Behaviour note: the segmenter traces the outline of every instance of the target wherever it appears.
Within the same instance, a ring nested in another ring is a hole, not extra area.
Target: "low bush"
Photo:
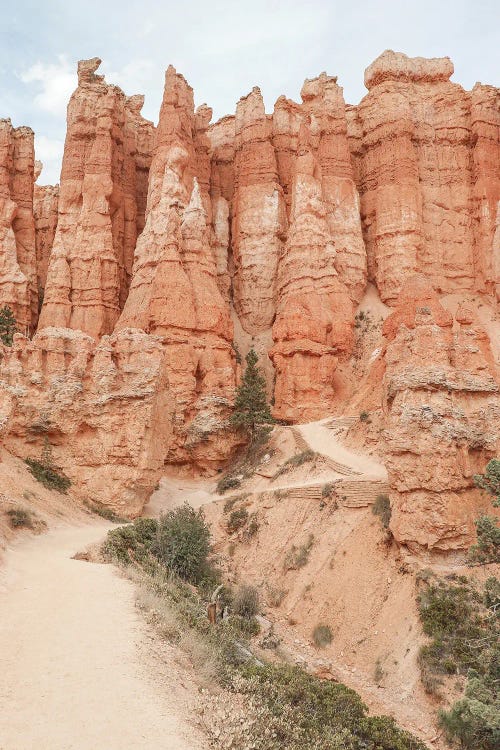
[[[470,548],[468,556],[469,563],[482,565],[492,563],[500,563],[500,528],[498,520],[496,517],[482,514],[475,522],[477,537],[477,543]]]
[[[384,528],[388,529],[392,514],[390,500],[388,496],[384,494],[381,494],[376,497],[376,499],[372,507],[372,513],[377,516],[378,516]]]
[[[443,676],[455,674],[467,675],[467,680],[464,697],[454,703],[450,710],[441,712],[440,721],[449,739],[460,741],[460,747],[475,750],[492,750],[497,747],[500,740],[500,726],[497,721],[500,707],[497,689],[500,660],[500,615],[498,604],[500,600],[500,583],[493,577],[487,580],[482,591],[471,581],[464,577],[450,575],[443,579],[431,578],[418,600],[420,617],[424,631],[432,640],[421,648],[419,658],[423,684],[428,692],[437,692]]]
[[[292,570],[301,568],[305,566],[309,559],[310,552],[314,543],[314,536],[310,534],[306,543],[298,547],[293,545],[287,553],[284,562],[284,568],[287,570]]]
[[[285,589],[268,584],[267,585],[267,602],[270,607],[279,607],[288,593],[289,592]]]
[[[306,450],[293,456],[286,460],[283,464],[275,473],[270,480],[274,480],[287,472],[315,459],[317,455],[313,450]]]
[[[324,648],[332,642],[333,637],[331,629],[328,625],[324,624],[319,624],[314,627],[313,633],[313,640],[315,644],[318,648]]]
[[[65,495],[71,485],[71,480],[61,472],[39,460],[31,458],[26,458],[25,461],[31,474],[36,480],[49,489],[54,490]]]
[[[369,413],[366,411],[362,411],[359,416],[361,422],[368,422],[370,417]]]
[[[210,541],[210,533],[201,510],[196,511],[187,503],[159,518],[156,538],[153,549],[160,562],[182,579],[194,583],[200,583],[203,578],[211,578],[213,573],[210,569],[208,558],[211,550]]]
[[[248,619],[256,616],[259,612],[259,593],[255,586],[248,585],[242,585],[238,587],[232,601],[232,610],[235,614]]]
[[[331,482],[329,483],[325,483],[322,488],[321,496],[325,499],[331,497],[331,496],[334,492],[335,487],[335,483]]]
[[[229,490],[238,488],[241,484],[241,480],[235,477],[230,475],[226,475],[219,480],[216,487],[217,493],[221,495]]]
[[[248,511],[244,508],[240,508],[232,511],[230,514],[227,524],[227,529],[229,533],[233,533],[237,531],[243,527],[247,523],[248,517]]]
[[[12,508],[6,511],[6,514],[9,520],[9,525],[13,528],[27,528],[32,529],[34,524],[33,523],[33,519],[31,513],[25,509],[19,507],[15,508]]]

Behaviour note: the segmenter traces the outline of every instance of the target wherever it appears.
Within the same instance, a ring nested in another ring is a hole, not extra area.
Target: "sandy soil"
[[[110,525],[100,521],[78,527],[61,527],[41,536],[26,538],[7,553],[4,567],[0,572],[0,750],[86,750],[102,748],[109,750],[201,750],[207,746],[194,722],[195,688],[189,675],[176,661],[175,649],[157,641],[135,608],[133,584],[119,575],[114,567],[71,559],[75,552],[101,539]]]
[[[342,464],[374,478],[378,478],[387,480],[387,471],[383,465],[365,454],[356,453],[342,445],[331,430],[327,426],[329,419],[300,425],[296,428],[300,431],[312,450],[327,456]]]

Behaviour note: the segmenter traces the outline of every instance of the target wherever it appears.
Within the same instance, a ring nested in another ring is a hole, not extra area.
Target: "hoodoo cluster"
[[[499,164],[500,160],[500,91],[479,83],[469,92],[449,80],[454,68],[449,58],[423,59],[386,51],[365,71],[367,94],[358,106],[346,105],[336,78],[323,74],[303,84],[300,104],[281,96],[267,115],[259,87],[237,102],[236,113],[212,124],[209,106],[194,107],[193,90],[174,68],[168,67],[158,126],[141,117],[142,96],[128,96],[97,73],[99,58],[78,63],[78,86],[68,105],[66,142],[59,186],[37,186],[32,130],[0,119],[0,303],[13,309],[20,332],[0,360],[3,443],[20,456],[26,452],[26,440],[38,440],[33,425],[44,423],[65,472],[76,478],[83,496],[96,495],[122,512],[138,514],[163,469],[210,472],[222,466],[242,440],[227,425],[240,372],[234,349],[254,343],[265,358],[275,416],[292,422],[312,420],[347,411],[358,387],[352,373],[355,339],[355,315],[369,284],[387,311],[382,340],[367,374],[369,390],[377,395],[387,434],[386,460],[394,503],[394,529],[401,543],[446,550],[462,547],[471,535],[472,474],[498,449],[500,413],[494,339],[478,318],[479,308],[494,310],[500,296]]]

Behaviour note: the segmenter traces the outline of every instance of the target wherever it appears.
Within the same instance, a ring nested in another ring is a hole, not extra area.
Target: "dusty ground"
[[[0,750],[87,750],[105,747],[109,750],[128,750],[161,748],[165,750],[202,750],[207,747],[201,733],[196,727],[194,709],[196,689],[189,673],[177,664],[175,649],[155,638],[134,606],[134,589],[132,583],[121,577],[113,566],[72,559],[73,554],[87,545],[101,539],[110,525],[101,521],[81,526],[60,526],[43,535],[26,538],[6,553],[5,565],[0,572]]]

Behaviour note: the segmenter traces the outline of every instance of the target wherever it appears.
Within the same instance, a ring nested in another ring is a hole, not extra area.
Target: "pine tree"
[[[272,423],[273,419],[267,402],[265,378],[257,365],[258,357],[253,348],[247,353],[245,373],[237,390],[233,414],[230,422],[236,427],[243,428],[253,440],[258,425]]]
[[[490,460],[486,467],[485,473],[476,475],[474,477],[474,482],[478,488],[482,489],[494,497],[493,505],[500,508],[500,460],[495,458]]]
[[[16,321],[12,309],[6,305],[0,309],[0,338],[4,345],[12,346],[13,340],[13,336],[16,331]]]

